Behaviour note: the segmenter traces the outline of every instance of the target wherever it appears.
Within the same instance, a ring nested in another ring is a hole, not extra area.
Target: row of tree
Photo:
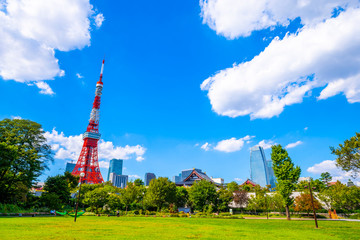
[[[70,196],[70,191],[74,191],[78,179],[68,174],[48,179],[44,188],[45,192],[41,198],[37,199],[28,192],[41,174],[47,167],[47,163],[53,161],[51,147],[47,144],[40,124],[28,120],[18,119],[5,119],[0,122],[0,204],[12,203],[28,205],[38,205],[56,208],[66,206],[72,206],[73,202]],[[85,186],[81,204],[94,210],[112,204],[107,202],[111,196],[110,202],[117,202],[117,209],[133,209],[137,206],[143,209],[159,209],[181,206],[191,206],[194,210],[222,211],[226,210],[232,198],[246,200],[245,191],[249,191],[253,187],[244,185],[240,190],[235,182],[225,187],[217,188],[214,184],[202,181],[187,189],[177,187],[166,178],[160,178],[151,183],[147,190],[143,185],[135,182],[130,184],[126,189],[117,189],[107,184]],[[277,181],[276,188],[277,196],[281,201],[289,219],[290,207],[293,207],[294,200],[291,196],[292,192],[302,187],[297,184],[301,171],[299,167],[294,165],[286,150],[280,144],[272,147],[271,158],[273,162],[273,168]],[[319,197],[327,204],[333,208],[358,209],[358,201],[354,200],[358,194],[358,188],[346,188],[340,183],[331,188],[323,187],[320,181],[314,183],[319,189]],[[337,148],[331,148],[332,153],[337,156],[337,165],[346,171],[350,171],[356,174],[360,169],[360,133],[346,141]],[[57,185],[62,182],[64,188],[51,187]],[[250,206],[260,204],[249,200]]]

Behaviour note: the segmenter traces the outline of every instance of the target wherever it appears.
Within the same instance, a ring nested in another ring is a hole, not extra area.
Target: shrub
[[[360,219],[360,213],[358,213],[356,214],[352,215],[348,218],[353,219]]]

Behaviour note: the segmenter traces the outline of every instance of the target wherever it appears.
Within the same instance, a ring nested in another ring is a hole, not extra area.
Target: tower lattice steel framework
[[[103,59],[101,69],[100,78],[96,85],[95,98],[94,100],[89,122],[87,129],[83,136],[84,143],[78,160],[74,169],[72,172],[73,175],[79,175],[82,173],[86,174],[81,178],[81,182],[91,184],[95,184],[102,183],[103,179],[100,170],[98,160],[98,142],[101,135],[98,128],[99,124],[100,103],[102,92],[103,84],[102,80],[104,64],[104,60]]]

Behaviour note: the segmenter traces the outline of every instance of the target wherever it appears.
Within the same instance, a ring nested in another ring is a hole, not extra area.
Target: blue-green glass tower
[[[110,179],[110,173],[114,173],[118,175],[122,175],[123,164],[123,160],[121,159],[113,159],[111,160],[110,161],[108,175],[107,181],[111,180]]]
[[[258,184],[263,187],[267,185],[271,185],[271,189],[275,187],[275,181],[276,181],[272,167],[272,162],[271,160],[267,161],[265,155],[263,148],[260,146],[255,146],[251,148],[250,158],[251,180],[257,184]]]

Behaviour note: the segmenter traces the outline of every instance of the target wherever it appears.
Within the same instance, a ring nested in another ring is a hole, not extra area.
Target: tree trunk
[[[285,206],[286,212],[286,214],[287,220],[291,220],[290,216],[289,207],[288,205]]]

